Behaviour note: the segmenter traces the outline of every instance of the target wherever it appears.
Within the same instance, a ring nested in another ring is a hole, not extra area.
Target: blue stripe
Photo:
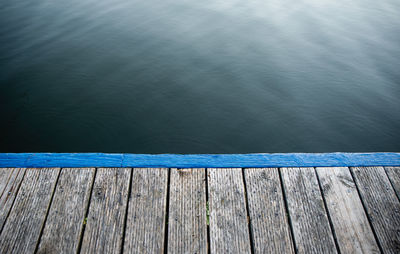
[[[190,155],[168,154],[151,155],[149,154],[116,154],[94,153],[0,153],[0,167],[108,167],[175,167],[179,168],[192,167],[216,167],[220,168],[239,167],[315,167],[322,166],[329,167],[352,166],[400,166],[400,153],[286,153],[264,154],[196,154]]]

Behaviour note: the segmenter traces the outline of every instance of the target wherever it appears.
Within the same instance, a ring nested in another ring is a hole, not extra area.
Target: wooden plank
[[[89,198],[95,169],[93,168],[71,169],[63,168],[60,173],[58,182],[43,232],[40,242],[38,253],[66,253],[77,252],[79,242]]]
[[[292,225],[295,242],[298,253],[337,253],[332,233],[317,179],[314,168],[282,168],[281,170],[284,189],[286,195],[289,213]]]
[[[7,184],[12,171],[13,171],[13,168],[0,168],[0,196],[2,195],[5,188]]]
[[[357,167],[355,168],[351,168],[362,200],[374,230],[382,248],[385,253],[400,253],[400,204],[383,167]]]
[[[398,198],[400,199],[400,167],[385,167],[386,172],[389,178],[396,193]]]
[[[53,168],[51,169],[28,169],[23,180],[11,211],[0,236],[0,253],[34,253],[47,212],[59,172],[58,168]]]
[[[8,172],[7,177],[2,178],[2,180],[0,180],[5,182],[0,198],[0,232],[3,227],[10,210],[14,201],[25,173],[25,169],[15,168],[11,169],[4,169]]]
[[[164,168],[149,168],[143,169],[134,167],[132,175],[132,186],[131,197],[129,202],[125,235],[124,252],[127,253],[164,253],[164,239],[167,196],[168,174],[168,169]]]
[[[209,187],[208,191],[209,199],[210,221],[210,245],[211,253],[250,253],[251,249],[248,222],[247,216],[242,172],[240,168],[210,168],[208,171],[208,179]]]
[[[188,155],[172,154],[116,154],[92,153],[0,153],[0,167],[66,167],[70,168],[77,167],[153,167],[203,168],[206,167],[211,168],[215,167],[224,168],[247,167],[245,168],[266,167],[314,167],[318,166],[322,167],[359,166],[400,166],[400,153],[280,153],[268,154],[264,153],[256,154],[192,154]]]
[[[205,168],[188,169],[171,169],[170,184],[169,218],[168,223],[168,253],[207,253],[207,232],[205,178]]]
[[[91,198],[87,220],[82,242],[81,253],[119,253],[121,249],[123,234],[124,221],[128,196],[128,192],[131,169],[127,168],[99,168],[97,171],[93,188]]]
[[[347,167],[338,167],[336,168],[317,168],[317,173],[321,184],[322,190],[333,226],[339,247],[341,253],[381,253],[375,239],[372,230],[370,226],[362,204],[356,187],[349,170]]]
[[[89,153],[0,153],[0,167],[43,168],[47,168],[58,167],[62,168],[87,167],[121,167],[122,162],[123,160],[124,154]]]
[[[285,207],[278,170],[277,168],[250,168],[245,170],[245,176],[252,234],[254,242],[254,249],[255,253],[294,253],[293,245],[290,233],[290,230],[286,214]]]

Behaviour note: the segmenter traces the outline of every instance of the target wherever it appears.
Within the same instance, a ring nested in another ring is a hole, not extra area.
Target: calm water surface
[[[204,0],[70,0],[66,1],[44,0],[1,0],[0,5],[0,152],[80,152],[187,153],[307,152],[354,151],[400,151],[400,0]]]

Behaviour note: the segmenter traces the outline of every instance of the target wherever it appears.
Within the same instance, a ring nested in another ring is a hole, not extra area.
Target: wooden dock
[[[400,166],[375,166],[356,167],[317,167],[219,168],[174,168],[102,167],[68,168],[62,167],[40,168],[0,168],[0,253],[400,253]],[[3,160],[0,155],[0,165],[11,165]],[[396,160],[390,164],[400,163]]]

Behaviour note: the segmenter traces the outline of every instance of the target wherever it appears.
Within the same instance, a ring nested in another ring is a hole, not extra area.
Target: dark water
[[[66,1],[44,0],[1,0],[0,6],[0,152],[77,152],[190,153],[303,152],[356,151],[400,151],[400,0],[204,0],[70,0]]]

